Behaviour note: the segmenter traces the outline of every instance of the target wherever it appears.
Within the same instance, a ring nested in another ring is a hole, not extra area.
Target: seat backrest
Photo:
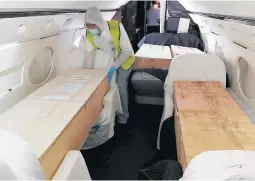
[[[45,176],[44,173],[37,156],[35,155],[28,142],[27,142],[21,137],[17,134],[10,132],[6,130],[0,129],[0,146],[1,144],[0,153],[0,180],[45,180]]]
[[[219,81],[224,85],[222,86],[226,87],[226,73],[225,66],[222,60],[216,56],[211,54],[184,54],[186,55],[181,55],[177,56],[173,59],[169,68],[168,74],[165,81],[164,87],[165,95],[165,99],[168,98],[165,101],[165,106],[169,105],[169,109],[173,109],[173,82],[179,80],[202,81]],[[172,111],[168,110],[171,114],[173,110]],[[166,96],[167,93],[168,96]]]
[[[84,159],[80,151],[79,151],[71,150],[73,151],[69,151],[62,162],[57,171],[52,179],[53,180],[91,180],[91,178],[87,167]]]
[[[165,32],[170,33],[177,33],[180,19],[179,17],[168,17],[167,21],[165,23]]]
[[[224,85],[222,86],[226,87],[226,73],[225,66],[222,60],[218,57],[214,55],[210,54],[184,54],[186,55],[181,55],[176,57],[173,59],[169,68],[169,72],[165,82],[165,87],[172,87],[173,83],[173,81],[178,80],[204,81],[219,81]]]
[[[154,33],[154,32],[159,33],[160,31],[160,26],[159,25],[157,26],[158,25],[153,26],[147,25],[147,29],[146,27],[147,31],[147,34]]]

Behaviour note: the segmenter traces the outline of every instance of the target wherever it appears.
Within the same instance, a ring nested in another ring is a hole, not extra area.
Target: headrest
[[[17,135],[11,132],[9,132],[5,130],[0,130],[0,146],[1,144],[0,153],[0,180],[45,180],[45,177],[38,159],[34,153],[31,150],[27,142]]]

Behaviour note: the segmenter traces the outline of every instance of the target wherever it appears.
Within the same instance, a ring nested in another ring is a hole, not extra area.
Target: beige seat
[[[135,72],[131,78],[131,84],[135,92],[134,97],[134,101],[139,104],[158,105],[163,105],[164,103],[164,90],[163,88],[164,84],[161,80],[156,77],[145,72]]]
[[[52,180],[91,180],[89,172],[84,159],[80,151],[78,151],[72,150],[67,153],[65,157],[54,176]]]
[[[173,82],[176,80],[182,80],[205,81],[220,81],[226,88],[226,73],[225,66],[222,60],[216,56],[211,54],[184,54],[186,55],[181,55],[174,58],[169,68],[169,72],[165,81],[164,88],[164,108],[159,130],[158,135],[157,146],[160,150],[160,134],[162,125],[164,121],[168,118],[173,116],[174,107],[173,96]]]

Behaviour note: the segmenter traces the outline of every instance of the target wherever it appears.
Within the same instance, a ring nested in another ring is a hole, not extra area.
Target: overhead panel
[[[0,12],[17,12],[38,11],[47,11],[68,10],[85,10],[91,6],[94,5],[98,7],[99,9],[104,10],[112,10],[117,9],[128,1],[128,0],[107,0],[95,1],[97,0],[91,1],[82,0],[76,1],[71,1],[73,0],[65,1],[60,1],[62,0],[54,1],[42,1],[36,0],[30,1],[24,0],[14,1],[2,0],[4,1],[0,1]]]
[[[194,22],[205,29],[206,29],[214,34],[222,36],[228,39],[233,42],[237,43],[242,46],[250,49],[254,51],[255,51],[255,27],[250,25],[244,24],[238,22],[234,22],[226,20],[221,20],[200,15],[192,14],[190,14],[190,15]]]
[[[178,0],[185,8],[187,10],[193,12],[198,12],[210,14],[222,15],[226,16],[245,17],[251,19],[255,19],[255,13],[254,9],[255,5],[255,1],[250,1],[252,0],[247,1],[239,0],[227,0],[223,1],[219,0]]]

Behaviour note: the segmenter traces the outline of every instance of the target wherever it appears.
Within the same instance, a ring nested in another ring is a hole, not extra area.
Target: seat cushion
[[[163,82],[159,79],[147,73],[143,72],[134,72],[131,79],[131,83],[136,95],[145,96],[160,97],[164,97],[164,89],[163,91],[164,82]]]

